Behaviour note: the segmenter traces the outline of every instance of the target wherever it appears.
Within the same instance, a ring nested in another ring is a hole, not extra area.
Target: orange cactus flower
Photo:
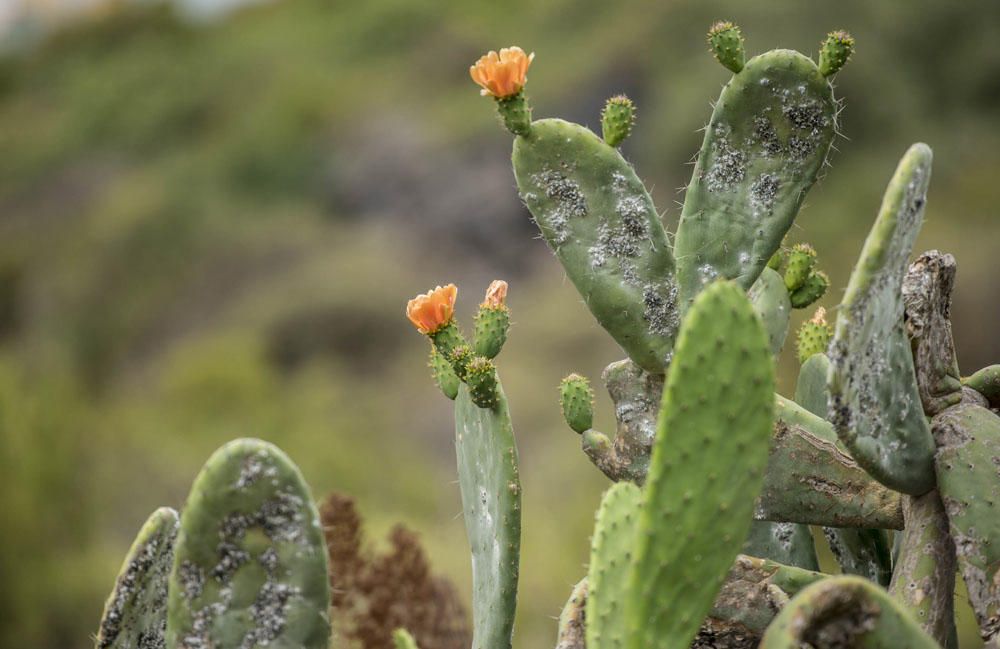
[[[502,48],[499,53],[492,51],[481,57],[470,69],[470,75],[475,82],[482,87],[481,94],[485,96],[490,95],[498,99],[505,99],[518,94],[526,83],[526,74],[535,54],[526,55],[520,47],[513,46],[509,48]]]
[[[502,280],[494,280],[487,289],[484,301],[481,306],[495,309],[505,306],[505,300],[508,289],[508,283]]]
[[[406,315],[421,333],[428,334],[434,333],[452,321],[457,294],[457,288],[453,283],[443,287],[439,286],[425,294],[419,295],[409,301],[406,310]]]

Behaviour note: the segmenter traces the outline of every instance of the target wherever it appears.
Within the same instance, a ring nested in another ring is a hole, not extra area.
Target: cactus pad
[[[95,645],[96,649],[157,649],[165,646],[168,586],[168,579],[172,567],[174,546],[179,526],[177,511],[164,507],[155,511],[144,524],[128,552],[112,592],[106,603]]]
[[[432,344],[430,348],[430,353],[428,365],[431,369],[433,378],[436,384],[445,396],[449,399],[453,400],[456,398],[460,381],[458,377],[455,373],[451,365],[438,350],[436,346]]]
[[[259,440],[241,439],[228,443],[213,454],[195,480],[182,515],[170,581],[167,646],[182,649],[217,647],[221,649],[252,649],[265,646],[277,649],[327,649],[330,632],[328,613],[330,603],[326,549],[317,511],[301,474],[285,454],[272,445]]]
[[[641,490],[630,482],[619,482],[605,492],[598,510],[592,541],[588,577],[589,591],[586,609],[586,646],[595,649],[614,649],[624,647],[626,630],[624,608],[627,597],[631,565],[635,546],[641,496]]]
[[[735,279],[743,289],[749,289],[778,248],[826,158],[835,130],[835,105],[831,87],[811,59],[791,50],[775,50],[753,58],[728,82],[715,106],[687,192],[676,238],[677,276],[681,308],[686,308],[692,298],[715,278]]]
[[[773,355],[777,356],[781,351],[787,336],[791,306],[788,293],[780,274],[769,268],[765,268],[758,279],[749,290],[748,295],[755,310],[762,322],[768,336],[769,346]]]
[[[571,374],[564,378],[560,385],[560,404],[564,419],[573,431],[581,434],[593,427],[593,407],[594,393],[586,378],[577,374]]]
[[[933,430],[939,449],[936,459],[938,487],[949,522],[950,533],[956,547],[959,565],[979,624],[982,637],[986,642],[1000,640],[1000,518],[995,511],[1000,498],[1000,417],[983,407],[963,402],[936,416],[933,421]]]
[[[614,148],[582,126],[556,119],[536,120],[528,136],[515,139],[512,159],[519,192],[547,241],[596,319],[636,363],[652,373],[663,373],[678,325],[674,263],[667,237],[648,192],[631,167]]]
[[[783,649],[851,647],[870,649],[939,649],[938,644],[923,632],[915,620],[881,588],[867,580],[854,576],[835,576],[815,583],[802,590],[778,615],[765,634],[760,649]]]
[[[455,403],[456,441],[459,480],[466,529],[472,556],[474,637],[472,649],[501,649],[510,647],[515,610],[520,556],[521,494],[516,447],[506,399],[498,382],[495,389],[497,404],[491,408],[480,408],[473,402],[468,387],[461,386]]]
[[[687,647],[696,634],[750,528],[755,499],[761,486],[768,457],[773,417],[773,369],[766,334],[743,291],[731,282],[718,282],[704,291],[691,307],[680,330],[676,353],[667,378],[639,526],[638,540],[625,613],[630,649]]]
[[[902,159],[887,189],[878,218],[872,228],[850,280],[840,308],[830,355],[832,364],[829,380],[831,422],[854,458],[874,477],[890,488],[912,495],[921,495],[934,487],[933,459],[935,447],[920,403],[910,346],[903,328],[902,284],[912,246],[921,226],[931,170],[932,153],[926,145],[914,144]]]

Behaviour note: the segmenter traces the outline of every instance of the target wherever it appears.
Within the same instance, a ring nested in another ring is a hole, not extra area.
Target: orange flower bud
[[[490,95],[498,99],[505,99],[518,94],[526,83],[526,73],[534,57],[534,53],[528,55],[519,47],[513,46],[509,48],[502,48],[499,53],[492,51],[481,57],[470,69],[470,75],[474,81],[482,87],[481,94],[485,96]]]
[[[443,287],[439,286],[425,294],[419,295],[409,301],[406,310],[407,316],[420,332],[426,334],[431,334],[437,331],[452,321],[454,314],[454,307],[457,295],[457,288],[453,283]]]
[[[502,280],[494,280],[487,289],[484,301],[480,306],[491,308],[499,308],[505,306],[505,301],[508,289],[508,283]]]

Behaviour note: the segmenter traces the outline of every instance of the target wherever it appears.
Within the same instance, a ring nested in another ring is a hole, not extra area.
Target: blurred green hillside
[[[743,26],[751,53],[786,46],[813,53],[826,31],[845,27],[857,37],[858,53],[837,79],[843,135],[825,178],[812,192],[792,237],[812,241],[835,286],[822,304],[835,307],[898,157],[912,141],[927,141],[936,157],[927,224],[917,247],[946,249],[960,260],[954,315],[959,357],[966,374],[1000,358],[1000,218],[1000,2],[811,2],[472,2],[288,0],[246,10],[221,23],[186,25],[165,5],[144,3],[62,31],[33,50],[0,60],[0,508],[5,526],[0,541],[0,647],[87,648],[122,557],[145,515],[161,503],[179,507],[200,464],[216,446],[236,436],[260,436],[278,444],[300,463],[317,496],[335,489],[355,494],[376,539],[397,520],[419,531],[435,565],[468,595],[469,573],[453,459],[451,406],[434,387],[424,366],[427,347],[402,315],[408,297],[454,280],[466,323],[491,278],[507,278],[515,326],[500,363],[520,439],[525,515],[521,602],[515,644],[519,649],[552,646],[559,609],[584,568],[593,511],[606,481],[578,450],[579,439],[560,423],[554,386],[570,370],[598,377],[604,365],[623,356],[593,322],[519,206],[509,165],[510,140],[468,77],[467,66],[485,50],[516,43],[537,54],[528,86],[537,116],[559,115],[597,127],[604,97],[625,90],[639,105],[639,123],[624,149],[650,187],[672,230],[710,106],[728,75],[707,53],[702,34],[713,19],[728,17]],[[795,364],[790,352],[782,362],[782,387],[793,385]],[[610,403],[600,395],[598,425],[613,428]],[[979,646],[967,628],[962,647]]]

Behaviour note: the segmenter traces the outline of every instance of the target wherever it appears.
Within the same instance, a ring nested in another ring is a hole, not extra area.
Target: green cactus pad
[[[510,322],[510,315],[509,310],[504,304],[496,307],[481,306],[475,318],[474,340],[473,349],[475,354],[492,360],[498,355],[506,341]]]
[[[826,379],[830,366],[829,359],[821,352],[810,356],[800,369],[796,384],[795,403],[814,415],[824,419],[826,415],[828,396],[826,386]]]
[[[818,66],[821,73],[825,76],[830,76],[836,73],[846,64],[853,52],[855,43],[853,37],[845,31],[839,30],[828,34],[821,46]]]
[[[794,291],[804,285],[815,264],[816,258],[816,251],[808,244],[797,244],[787,253],[787,266],[784,275],[785,285],[789,291]]]
[[[790,293],[790,301],[793,308],[800,309],[808,307],[824,296],[830,285],[830,280],[826,272],[815,270],[810,272],[804,283],[797,289]]]
[[[741,553],[808,570],[817,571],[819,567],[812,536],[808,525],[793,523],[780,523],[765,521],[753,521],[749,535],[743,545]]]
[[[126,556],[114,588],[106,603],[95,645],[96,649],[135,649],[164,647],[166,633],[168,581],[173,562],[174,545],[179,526],[177,511],[164,507],[155,511],[142,527]]]
[[[939,649],[938,644],[925,633],[914,619],[880,587],[865,579],[855,576],[834,576],[812,584],[797,594],[778,615],[765,634],[760,649],[799,649],[806,647],[825,649],[848,647],[863,649]]]
[[[447,398],[453,400],[456,398],[460,381],[451,365],[438,350],[436,346],[432,344],[430,349],[430,353],[428,365],[431,369],[433,378],[438,387]]]
[[[393,642],[396,649],[419,649],[412,635],[405,629],[400,628],[393,631]]]
[[[985,397],[991,408],[1000,409],[1000,364],[986,367],[976,372],[972,375],[962,380],[963,384],[977,391]]]
[[[471,400],[479,407],[489,409],[496,407],[498,400],[497,377],[495,365],[488,359],[481,356],[475,356],[467,364],[465,379]]]
[[[576,584],[560,615],[559,620],[556,649],[586,649],[586,610],[589,590],[586,576]]]
[[[521,507],[521,489],[518,471],[517,451],[506,399],[499,382],[496,387],[497,403],[492,409],[479,408],[472,400],[467,386],[461,386],[455,403],[456,441],[459,480],[466,529],[472,555],[474,637],[472,649],[502,649],[510,647],[516,604],[520,551]]]
[[[835,105],[831,87],[811,59],[791,50],[774,50],[751,59],[727,84],[715,106],[685,199],[675,242],[679,296],[682,310],[705,285],[716,278],[735,279],[744,290],[750,288],[789,230],[804,198],[825,160],[835,131]]]
[[[997,514],[997,506],[1000,501],[1000,417],[983,407],[968,403],[963,403],[946,410],[933,419],[934,435],[939,448],[935,463],[939,490],[949,522],[950,533],[956,547],[959,564],[982,635],[988,646],[1000,639],[1000,518]]]
[[[311,494],[296,466],[277,447],[259,440],[241,439],[228,443],[213,454],[195,480],[182,514],[171,576],[168,609],[167,646],[182,649],[216,647],[220,649],[266,647],[277,649],[327,649],[330,633],[328,614],[330,600],[325,542]]]
[[[836,559],[844,573],[863,576],[883,586],[888,586],[892,568],[891,553],[887,536],[884,530],[831,527],[824,527],[823,532]],[[800,370],[796,388],[795,403],[818,417],[825,417],[827,406],[826,378],[830,367],[828,358],[824,354],[818,353],[809,357]],[[806,325],[817,325],[808,321]],[[833,439],[829,431],[828,436]]]
[[[841,447],[830,424],[785,398],[775,395],[776,422],[767,473],[755,514],[758,520],[784,521],[834,527],[902,529],[903,523],[900,496],[871,478]]]
[[[593,427],[593,407],[594,393],[587,379],[579,374],[571,374],[563,379],[560,385],[560,404],[564,419],[572,430],[580,434]]]
[[[589,591],[586,609],[586,646],[592,649],[613,649],[625,646],[626,627],[624,606],[628,598],[629,577],[638,527],[641,490],[632,483],[620,481],[605,492],[598,510],[592,540],[588,575]]]
[[[946,648],[957,649],[957,642],[954,615],[954,603],[956,563],[956,550],[949,533],[949,524],[938,490],[933,490],[921,496],[904,498],[904,513],[906,526],[898,543],[898,559],[893,569],[889,592],[898,601],[906,605],[924,630]]]
[[[761,487],[768,456],[773,418],[773,367],[766,334],[744,293],[735,283],[719,282],[706,289],[690,308],[679,333],[677,349],[667,378],[639,526],[638,541],[626,608],[629,649],[687,647],[696,634],[750,528],[756,496]]]
[[[831,422],[854,458],[874,477],[890,488],[912,495],[921,495],[934,487],[933,457],[934,445],[920,402],[910,345],[903,328],[902,284],[912,247],[922,222],[927,189],[930,178],[932,154],[926,145],[914,144],[902,159],[887,189],[879,215],[866,241],[839,308],[834,338],[830,352],[832,364],[829,380]]]
[[[745,65],[745,59],[744,40],[739,27],[728,21],[719,21],[711,26],[707,36],[707,40],[714,56],[722,65],[734,73],[739,73]]]
[[[611,146],[616,147],[630,135],[635,119],[635,108],[633,103],[626,95],[618,95],[608,99],[602,113],[602,132],[604,141]]]
[[[678,324],[674,263],[667,237],[648,192],[631,167],[616,150],[586,128],[557,119],[536,120],[529,136],[515,138],[512,159],[519,192],[543,235],[598,322],[639,366],[652,373],[663,373]]]
[[[748,294],[755,311],[760,318],[768,335],[769,347],[773,355],[777,356],[781,351],[787,336],[791,306],[786,288],[780,274],[769,268],[764,268],[760,276],[750,289]]]

